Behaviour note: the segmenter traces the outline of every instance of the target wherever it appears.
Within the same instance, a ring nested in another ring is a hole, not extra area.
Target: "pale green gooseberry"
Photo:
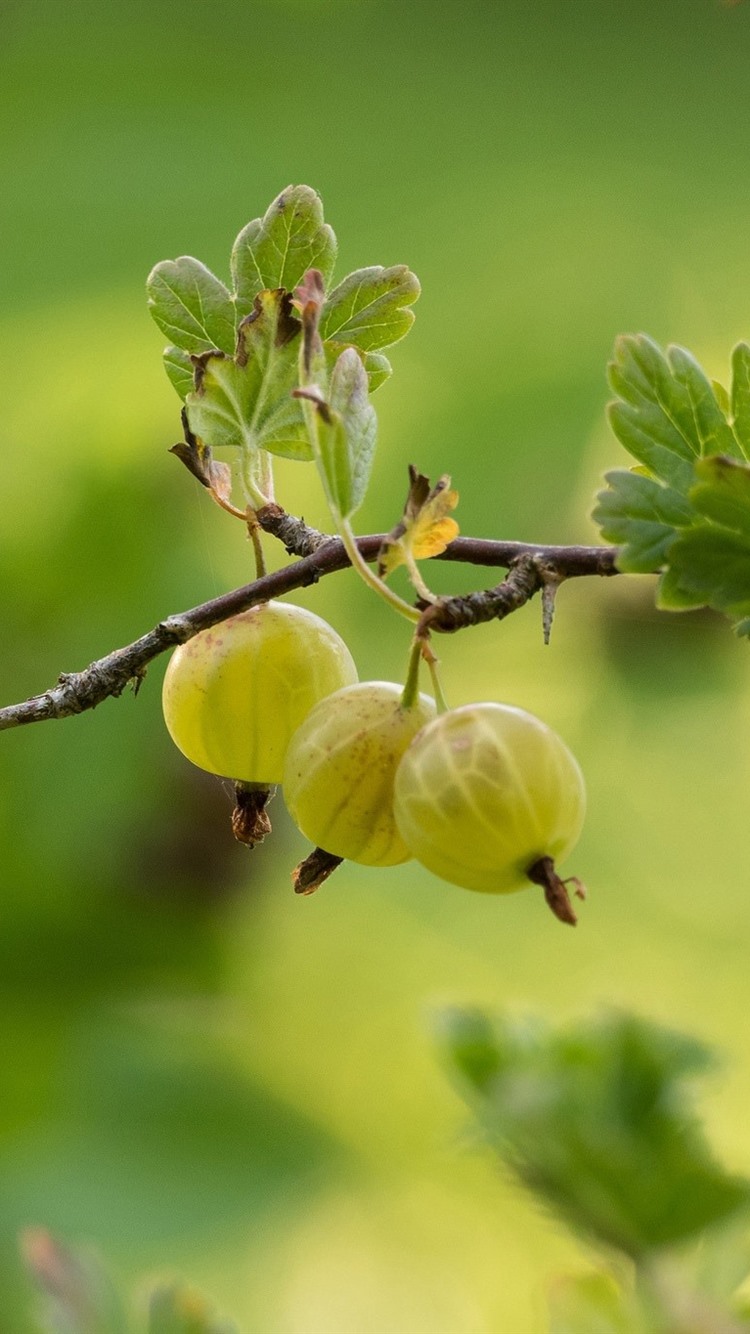
[[[304,835],[319,847],[336,856],[374,867],[392,865],[408,860],[411,855],[395,825],[392,804],[394,774],[402,755],[415,735],[435,714],[434,700],[419,693],[410,707],[402,707],[403,687],[388,682],[366,682],[341,689],[314,707],[289,744],[284,768],[283,789],[288,811]]]
[[[194,636],[173,653],[164,680],[162,701],[166,725],[177,747],[196,765],[212,773],[243,782],[268,786],[281,781],[285,754],[290,739],[313,706],[330,693],[357,680],[357,671],[346,644],[330,625],[309,610],[273,600],[236,615]]]
[[[530,884],[528,872],[545,858],[553,864],[567,855],[578,840],[585,814],[585,788],[578,762],[558,735],[539,719],[521,709],[498,703],[479,703],[447,711],[425,727],[407,749],[394,778],[394,813],[399,833],[415,858],[440,878],[467,889],[489,893],[509,893]]]

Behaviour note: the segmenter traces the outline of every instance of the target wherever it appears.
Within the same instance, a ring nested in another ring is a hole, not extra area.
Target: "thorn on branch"
[[[542,615],[542,622],[544,645],[549,646],[555,611],[557,592],[565,577],[540,564]]]

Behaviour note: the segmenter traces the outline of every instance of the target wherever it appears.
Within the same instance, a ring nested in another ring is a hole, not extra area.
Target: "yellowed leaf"
[[[414,561],[439,555],[458,534],[460,525],[449,514],[456,507],[459,497],[457,492],[451,489],[451,479],[447,474],[442,476],[432,489],[427,478],[410,465],[410,487],[402,519],[384,541],[379,556],[378,567],[381,577],[386,577],[402,564],[413,566]]]

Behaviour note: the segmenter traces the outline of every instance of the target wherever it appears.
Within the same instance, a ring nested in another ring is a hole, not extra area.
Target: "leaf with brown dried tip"
[[[252,312],[240,324],[234,358],[214,351],[193,358],[196,390],[188,395],[186,406],[191,430],[212,448],[232,447],[255,451],[259,449],[294,459],[310,459],[311,453],[300,405],[291,395],[298,382],[298,342],[301,326],[291,309],[291,295],[281,289],[262,291],[256,296]]]
[[[410,486],[402,518],[385,540],[378,558],[378,573],[385,578],[401,565],[407,565],[412,572],[415,560],[441,555],[458,534],[459,526],[449,513],[457,506],[459,495],[452,489],[450,475],[444,474],[432,488],[426,476],[418,472],[414,465],[409,465]]]
[[[239,316],[249,312],[258,293],[266,289],[283,288],[290,293],[300,283],[305,272],[314,267],[321,271],[325,282],[330,280],[337,253],[336,237],[330,226],[324,223],[322,203],[317,193],[306,185],[288,187],[279,194],[262,217],[248,223],[237,237],[232,251],[231,268],[235,292],[234,296]]]
[[[200,483],[212,493],[220,504],[224,504],[230,500],[232,484],[231,468],[227,464],[214,461],[210,447],[204,444],[191,430],[188,422],[186,410],[183,408],[181,416],[185,438],[171,447],[169,451],[177,457]]]

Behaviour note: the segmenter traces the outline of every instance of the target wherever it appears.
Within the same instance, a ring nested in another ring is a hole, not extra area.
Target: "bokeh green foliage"
[[[102,1248],[127,1284],[146,1271],[185,1272],[246,1326],[292,1334],[544,1329],[548,1275],[588,1263],[567,1237],[455,1141],[465,1116],[432,1056],[422,1019],[425,997],[501,1006],[520,1000],[551,1016],[612,1001],[697,1033],[729,1053],[732,1074],[711,1102],[711,1134],[731,1167],[748,1171],[745,1114],[749,1085],[746,852],[749,717],[745,649],[708,615],[657,616],[635,579],[563,587],[550,651],[543,650],[535,609],[440,644],[450,702],[499,697],[542,714],[575,750],[587,774],[591,815],[575,866],[591,893],[577,933],[562,931],[531,892],[498,902],[459,892],[408,865],[392,872],[342,871],[312,900],[295,901],[286,873],[305,850],[274,803],[275,837],[249,857],[228,836],[229,795],[173,754],[160,720],[158,664],[139,691],[83,717],[4,734],[0,746],[0,993],[4,1092],[0,1109],[0,1331],[19,1334],[30,1297],[16,1251],[19,1228],[38,1224]],[[3,507],[0,511],[0,686],[3,702],[25,697],[174,612],[251,577],[250,549],[165,451],[180,435],[176,398],[162,376],[160,342],[143,310],[143,280],[162,255],[196,253],[225,280],[226,239],[292,179],[318,187],[341,239],[340,271],[407,260],[423,282],[417,326],[399,353],[399,374],[378,394],[379,448],[359,530],[389,529],[400,513],[410,460],[431,476],[452,472],[463,532],[549,541],[589,538],[589,503],[604,470],[626,460],[604,426],[605,368],[617,332],[640,329],[692,348],[711,376],[724,377],[725,350],[748,334],[747,198],[743,187],[749,11],[692,0],[451,6],[271,0],[206,9],[169,0],[104,9],[88,0],[57,9],[17,0],[4,11],[0,92]],[[299,597],[346,634],[364,676],[397,677],[407,649],[391,615],[344,573]],[[276,485],[288,508],[325,527],[325,507],[310,467],[280,460]],[[486,574],[441,564],[429,573],[437,592],[482,585]]]
[[[747,1206],[750,1197],[748,1184],[730,1177],[713,1159],[685,1096],[685,1082],[711,1065],[712,1054],[696,1040],[661,1030],[630,1014],[613,1014],[563,1033],[549,1032],[539,1023],[508,1020],[494,1025],[481,1013],[458,1011],[445,1014],[440,1037],[447,1059],[472,1100],[489,1139],[522,1180],[575,1229],[643,1264],[651,1253],[679,1243]]]
[[[572,1276],[552,1288],[550,1334],[662,1334],[668,1330],[697,1334],[703,1330],[739,1334],[744,1329],[742,1287],[747,1282],[749,1258],[747,1227],[750,1182],[728,1174],[714,1158],[695,1115],[690,1086],[714,1063],[714,1053],[694,1039],[625,1013],[607,1012],[597,1019],[556,1030],[534,1019],[491,1018],[483,1012],[454,1008],[439,1015],[438,1036],[447,1068],[474,1111],[486,1141],[527,1188],[600,1252],[607,1265],[597,1273]]]

